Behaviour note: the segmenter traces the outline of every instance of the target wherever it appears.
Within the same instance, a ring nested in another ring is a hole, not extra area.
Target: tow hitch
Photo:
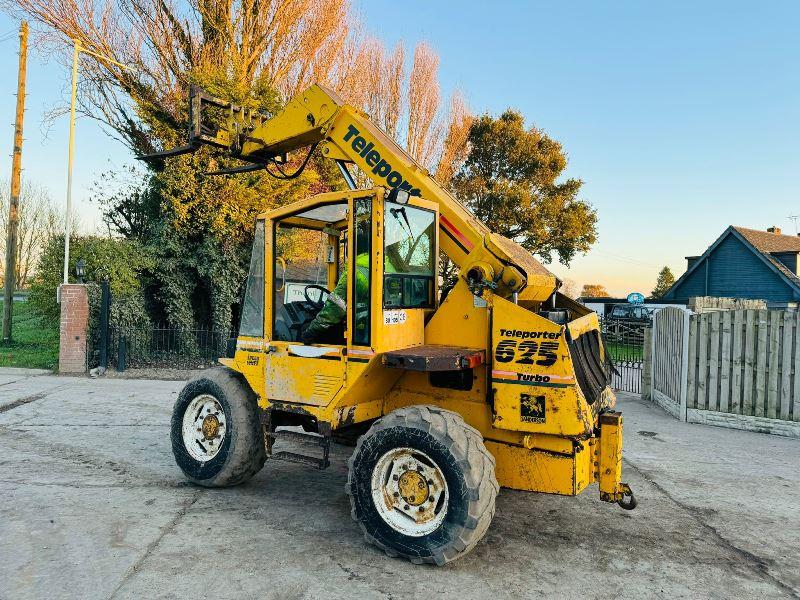
[[[596,478],[599,483],[601,499],[608,502],[617,502],[624,510],[633,510],[637,505],[637,501],[632,490],[628,484],[621,481],[622,439],[623,421],[621,412],[610,411],[601,414],[599,422],[600,426],[599,444],[595,444],[594,461]]]

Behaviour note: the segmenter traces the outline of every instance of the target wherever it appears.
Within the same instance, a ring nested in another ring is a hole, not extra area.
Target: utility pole
[[[4,343],[11,342],[12,336],[13,298],[16,285],[17,236],[19,201],[21,186],[21,157],[23,138],[23,128],[25,97],[28,30],[28,22],[22,21],[20,28],[20,41],[18,83],[11,182],[6,249],[5,284],[4,295],[2,339]]]

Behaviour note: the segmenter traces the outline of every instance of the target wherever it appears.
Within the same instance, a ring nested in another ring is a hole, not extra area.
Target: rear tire
[[[404,557],[415,563],[445,564],[471,551],[484,535],[494,515],[495,501],[499,488],[495,475],[495,459],[486,449],[479,432],[465,423],[459,414],[432,406],[411,406],[394,411],[373,424],[369,431],[359,439],[356,449],[350,460],[346,491],[351,498],[352,518],[359,523],[366,540],[384,550],[387,555]]]
[[[240,484],[250,479],[261,469],[266,458],[264,440],[258,414],[258,407],[255,395],[241,375],[225,367],[217,367],[203,372],[189,381],[181,392],[174,406],[171,423],[171,439],[173,452],[176,462],[189,480],[204,487],[225,487]]]

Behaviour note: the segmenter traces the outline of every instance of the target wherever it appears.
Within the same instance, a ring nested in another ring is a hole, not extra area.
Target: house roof
[[[795,252],[800,252],[800,236],[785,235],[734,226],[734,228],[754,246],[762,252],[772,253]]]
[[[734,226],[731,227],[738,232],[744,238],[783,274],[794,282],[800,285],[800,278],[790,270],[780,261],[770,254],[775,253],[781,253],[800,252],[800,236],[792,236]]]
[[[769,232],[750,229],[731,225],[718,237],[694,263],[673,285],[663,297],[669,297],[704,261],[728,235],[733,235],[743,242],[743,244],[762,260],[775,272],[785,280],[800,295],[800,278],[770,253],[800,252],[800,236],[786,236]]]

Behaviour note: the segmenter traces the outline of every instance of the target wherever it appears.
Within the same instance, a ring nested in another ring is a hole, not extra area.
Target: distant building
[[[798,255],[800,251],[800,237],[782,234],[780,228],[772,227],[765,231],[729,226],[701,256],[687,256],[687,270],[664,295],[662,301],[687,303],[689,298],[702,296],[759,299],[766,300],[768,308],[796,308],[800,302],[800,278],[798,274]]]

